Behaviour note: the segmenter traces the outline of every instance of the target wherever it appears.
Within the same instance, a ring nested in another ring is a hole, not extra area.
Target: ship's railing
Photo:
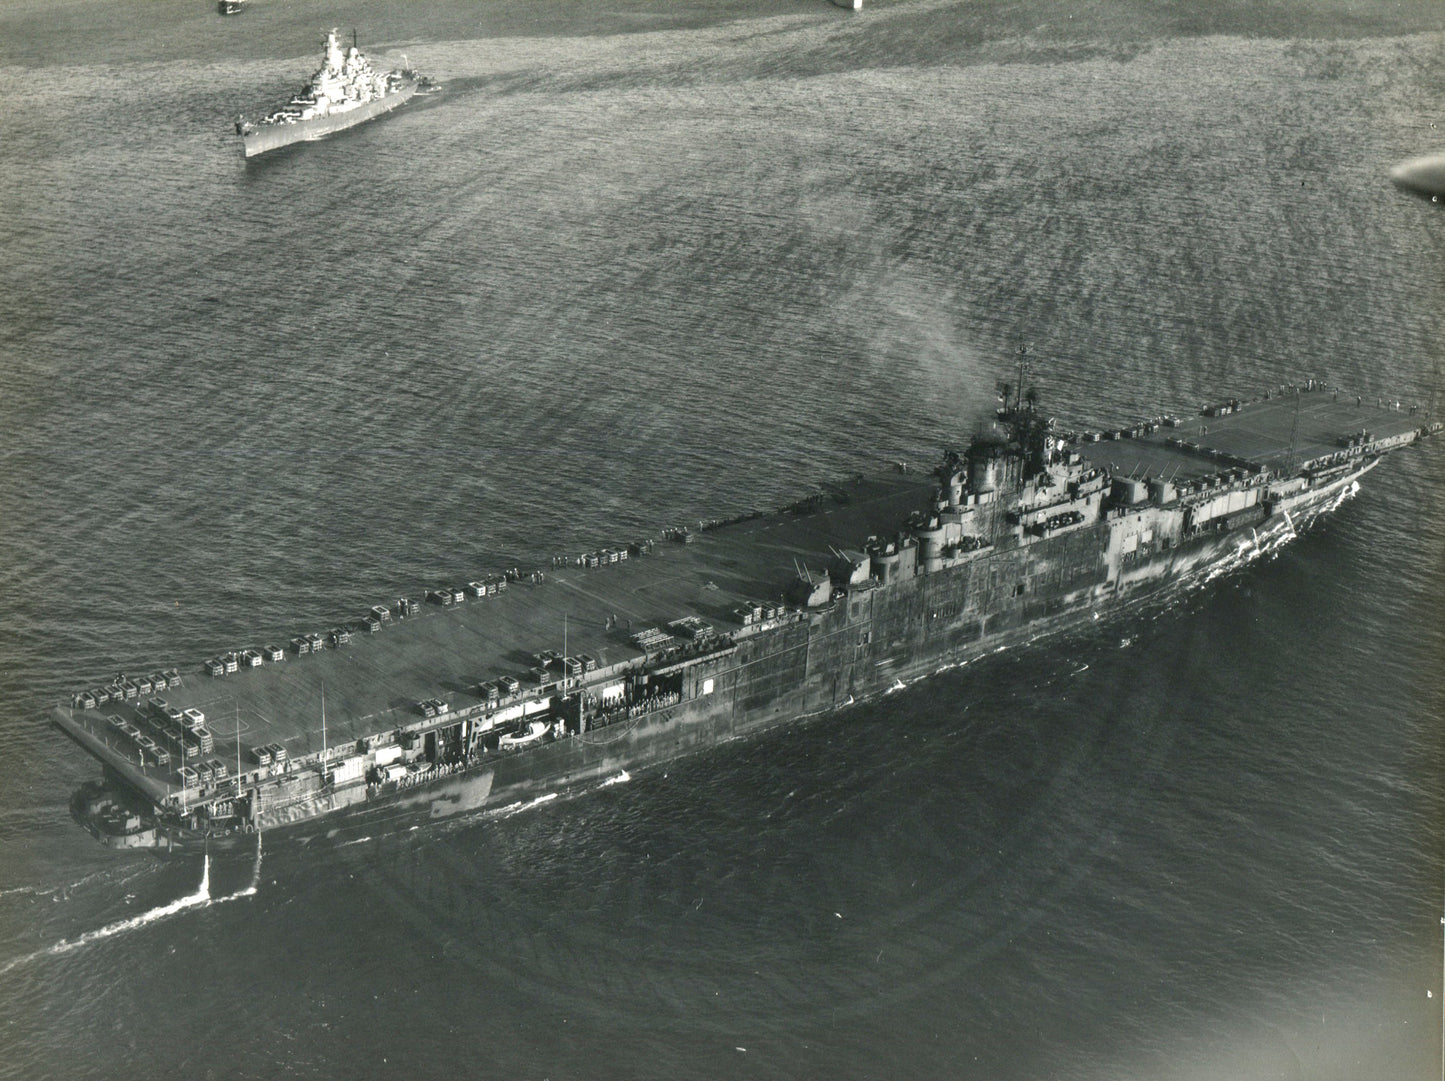
[[[681,700],[681,692],[671,691],[658,695],[636,700],[624,706],[602,711],[588,718],[588,728],[603,727],[623,721],[630,720],[666,709],[679,704]]]
[[[645,669],[652,675],[664,675],[678,672],[697,664],[727,656],[736,652],[737,647],[730,637],[716,640],[719,644],[712,648],[701,648],[694,652],[689,652],[686,647],[670,650],[659,656],[658,660],[669,661],[672,654],[682,654],[674,661]]]

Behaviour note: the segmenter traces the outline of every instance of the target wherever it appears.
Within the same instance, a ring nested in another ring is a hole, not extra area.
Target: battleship
[[[1042,411],[1021,367],[1018,382],[1001,388],[997,415],[962,449],[947,450],[933,471],[902,465],[824,485],[786,508],[664,529],[658,535],[439,584],[281,642],[237,647],[193,665],[116,676],[76,691],[55,707],[54,723],[102,765],[103,783],[89,783],[71,800],[74,817],[107,846],[171,848],[232,844],[261,831],[343,842],[459,815],[484,816],[594,789],[645,769],[792,721],[831,713],[946,668],[1236,568],[1277,549],[1352,496],[1386,453],[1441,429],[1428,412],[1401,402],[1355,396],[1313,381],[1116,429],[1066,432]]]
[[[245,157],[249,158],[303,140],[315,140],[390,112],[430,86],[425,78],[408,69],[379,72],[355,45],[343,50],[334,28],[328,34],[321,68],[287,105],[254,123],[242,117],[236,121],[236,133],[242,137]]]

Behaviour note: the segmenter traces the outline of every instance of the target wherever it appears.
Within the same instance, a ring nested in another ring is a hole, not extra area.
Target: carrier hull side
[[[1105,558],[1107,525],[1096,526],[1053,544],[1034,545],[989,555],[963,566],[866,592],[739,643],[737,649],[685,665],[679,704],[622,723],[574,734],[524,750],[482,756],[471,764],[438,770],[400,784],[327,786],[318,774],[305,772],[257,789],[243,829],[201,831],[164,827],[109,843],[130,848],[147,842],[163,848],[235,845],[255,830],[285,835],[303,843],[349,843],[443,819],[508,812],[534,802],[577,795],[611,781],[796,720],[828,713],[1005,647],[1063,630],[1157,595],[1168,588],[1226,573],[1276,549],[1353,493],[1360,477],[1379,463],[1374,458],[1325,485],[1280,502],[1255,524],[1203,534],[1126,568]],[[1026,581],[1041,560],[1062,558],[1082,564],[1058,589],[1017,593],[996,583]],[[56,723],[104,762],[106,754],[62,706]],[[150,802],[156,793],[137,793]]]

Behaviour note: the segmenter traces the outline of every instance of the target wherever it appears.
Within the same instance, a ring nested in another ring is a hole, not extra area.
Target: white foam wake
[[[71,884],[50,886],[26,885],[0,889],[0,898],[16,894],[27,894],[35,896],[49,896],[60,894],[62,899],[67,899],[71,892],[96,879],[105,877],[113,872],[107,870],[99,870],[86,875]],[[127,873],[117,880],[115,884],[123,884],[142,874],[148,873],[146,869]]]
[[[47,896],[61,891],[63,887],[43,887],[30,885],[20,886],[0,889],[0,898],[16,894],[29,894],[37,896]]]
[[[249,885],[231,894],[215,899],[215,903],[221,903],[241,898],[255,895],[259,886],[262,863],[262,833],[257,831],[257,843],[251,879]]]
[[[203,857],[203,871],[201,881],[195,892],[131,918],[110,924],[96,930],[84,933],[74,940],[62,940],[44,952],[53,955],[65,953],[96,941],[144,926],[190,908],[208,904],[211,900],[209,889],[209,852]]]
[[[201,881],[194,892],[130,918],[113,922],[95,930],[86,932],[73,939],[64,939],[47,948],[12,960],[0,968],[0,976],[21,965],[45,956],[56,956],[71,952],[84,946],[134,930],[193,908],[201,908],[254,895],[259,887],[262,862],[262,849],[261,836],[258,832],[256,853],[250,884],[236,892],[214,899],[210,892],[210,870],[209,851],[204,854]]]
[[[599,785],[599,788],[606,787],[617,784],[626,783],[632,779],[625,769],[617,775],[606,780]]]
[[[168,903],[127,919],[114,922],[92,931],[86,932],[74,939],[64,939],[48,948],[13,960],[0,969],[0,976],[20,965],[43,956],[52,956],[64,954],[95,942],[128,932],[158,921],[190,908],[207,905],[211,900],[209,889],[209,852],[204,857],[202,879],[196,891]]]
[[[518,801],[497,809],[495,813],[499,816],[508,816],[525,811],[558,798],[558,793],[550,792],[529,801]]]

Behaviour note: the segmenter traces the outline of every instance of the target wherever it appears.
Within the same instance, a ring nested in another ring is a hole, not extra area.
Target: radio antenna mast
[[[1294,407],[1290,434],[1289,455],[1287,462],[1288,474],[1292,476],[1297,472],[1298,466],[1297,442],[1300,411],[1300,387],[1294,386]]]

